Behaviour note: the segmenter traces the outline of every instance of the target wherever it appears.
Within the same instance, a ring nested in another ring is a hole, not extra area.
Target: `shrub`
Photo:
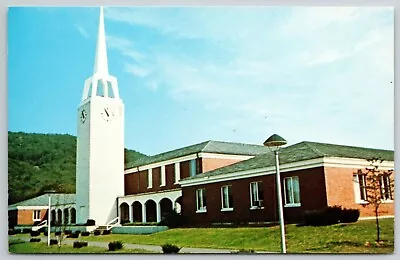
[[[111,234],[111,230],[104,230],[102,233],[102,235],[107,235]]]
[[[22,231],[22,233],[27,234],[31,232],[31,229],[29,228],[23,228]]]
[[[252,254],[256,252],[252,249],[241,249],[235,252],[232,253],[239,254]]]
[[[113,251],[117,250],[122,249],[123,245],[124,244],[120,241],[112,241],[114,242],[109,242],[108,247],[109,251]]]
[[[89,244],[85,241],[74,241],[73,246],[73,248],[81,248],[86,246]]]
[[[8,235],[12,235],[16,234],[16,230],[10,229],[8,231]]]
[[[85,231],[81,233],[81,236],[88,236],[91,234],[89,233],[91,232]]]
[[[57,239],[50,239],[50,245],[57,245],[58,243]]]
[[[101,234],[100,230],[96,230],[92,233],[96,236],[97,236]]]
[[[162,249],[164,254],[170,254],[177,253],[179,252],[181,248],[175,245],[169,244],[164,244],[163,246],[162,244]]]
[[[36,237],[40,235],[40,232],[39,231],[35,231],[31,230],[30,234],[32,237]]]
[[[342,211],[342,210],[341,206],[332,206],[324,209],[324,216],[326,225],[331,225],[336,224],[339,222]]]
[[[74,238],[78,238],[80,233],[76,232],[73,233],[69,235],[71,236],[69,237]]]
[[[61,235],[61,231],[56,231],[55,234],[56,236],[60,236]]]
[[[171,228],[179,227],[183,225],[184,221],[183,217],[181,214],[174,212],[176,211],[172,211],[162,219],[158,225],[163,226],[167,226]]]
[[[37,226],[42,222],[40,221],[35,221],[33,225],[33,226]]]
[[[358,219],[360,215],[360,213],[359,209],[348,209],[344,208],[340,217],[340,222],[343,223],[350,223],[357,222]]]
[[[88,219],[86,223],[86,226],[95,226],[95,220],[91,219]]]
[[[65,230],[64,233],[65,235],[69,235],[72,234],[72,230]]]
[[[32,238],[31,237],[30,242],[39,242],[42,240],[39,238]]]

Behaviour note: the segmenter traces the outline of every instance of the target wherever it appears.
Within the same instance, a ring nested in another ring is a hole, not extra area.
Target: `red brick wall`
[[[195,224],[200,224],[218,222],[231,222],[236,223],[254,221],[278,221],[277,211],[275,181],[275,175],[264,176],[242,179],[196,186],[183,187],[182,192],[183,201],[182,212],[189,222]],[[325,192],[324,172],[322,167],[286,173],[281,173],[281,179],[290,176],[299,176],[301,204],[301,207],[289,208],[284,208],[285,220],[288,222],[295,222],[300,220],[302,216],[301,213],[306,210],[325,207],[327,203]],[[250,210],[250,183],[254,181],[263,181],[264,203],[264,209]],[[224,185],[232,185],[232,190],[234,209],[232,212],[221,212],[221,187]],[[206,187],[207,213],[196,213],[196,204],[195,195],[196,189]],[[282,197],[283,195],[283,181],[282,183]]]
[[[19,225],[30,225],[34,224],[33,217],[33,211],[35,210],[18,210],[17,223]],[[42,209],[40,213],[41,221],[45,219],[47,211],[47,209]]]
[[[353,184],[353,174],[357,172],[359,169],[351,168],[343,168],[325,167],[325,175],[327,190],[327,195],[328,205],[331,206],[337,205],[342,206],[346,208],[355,208],[360,210],[360,217],[374,216],[373,208],[369,205],[365,205],[357,204],[355,200],[355,196]],[[382,211],[382,215],[394,215],[394,203],[386,203],[385,204],[381,204],[380,208]]]
[[[201,158],[202,164],[202,168],[203,172],[206,172],[223,167],[238,162],[243,160],[237,159],[224,159],[206,158]]]

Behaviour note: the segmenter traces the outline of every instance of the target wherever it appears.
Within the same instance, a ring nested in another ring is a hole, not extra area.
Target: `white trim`
[[[372,217],[359,217],[358,221],[359,220],[374,220],[377,218],[374,216],[370,216]],[[378,216],[378,220],[379,219],[394,218],[394,215],[388,215],[386,216]]]
[[[33,210],[32,213],[32,220],[35,221],[40,221],[41,219],[41,210],[39,209],[35,209],[37,210]],[[40,217],[36,218],[35,219],[36,212],[38,212],[38,216]]]
[[[166,186],[166,170],[165,165],[162,165],[161,168],[161,174],[160,187]]]
[[[148,170],[148,187],[146,188],[151,189],[152,187],[153,179],[152,172],[152,168],[151,168],[149,169]]]
[[[263,205],[262,207],[252,206],[254,207],[250,207],[250,210],[259,210],[264,209]]]
[[[389,204],[394,203],[394,200],[393,200],[387,199],[389,200],[381,200],[381,203],[384,204]]]
[[[363,159],[337,158],[338,157],[322,157],[318,158],[290,163],[282,164],[280,166],[280,173],[286,172],[295,171],[319,167],[330,167],[353,168],[357,169],[364,168],[370,166],[370,164],[367,160]],[[201,178],[190,179],[186,180],[181,180],[179,184],[183,187],[212,183],[229,181],[234,180],[261,176],[275,174],[275,166],[265,167],[249,170],[235,172],[212,176],[205,176]],[[388,170],[394,168],[394,162],[390,161],[382,162],[382,170]]]
[[[8,210],[33,210],[48,209],[48,206],[12,206],[14,207],[9,207]]]
[[[221,208],[221,212],[227,212],[232,211],[235,209],[233,208]]]
[[[179,184],[180,178],[180,163],[178,162],[174,164],[174,168],[175,180],[174,184]]]
[[[196,213],[206,213],[207,211],[207,209],[203,209],[199,210],[196,210]]]
[[[370,204],[366,201],[362,200],[356,200],[355,203],[358,204]]]
[[[288,208],[291,207],[301,207],[301,203],[295,203],[291,204],[286,204],[283,206]]]
[[[255,157],[252,155],[243,155],[225,154],[219,154],[213,153],[201,152],[200,154],[199,152],[199,157],[203,158],[220,159],[232,159],[245,160]]]

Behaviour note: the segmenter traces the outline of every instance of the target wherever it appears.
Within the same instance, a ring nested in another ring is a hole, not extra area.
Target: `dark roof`
[[[304,141],[281,149],[279,153],[279,158],[280,164],[290,163],[307,160],[324,157],[354,158],[359,159],[368,159],[377,158],[382,159],[385,161],[394,161],[394,152],[390,150],[386,150],[366,148],[331,144]],[[253,158],[243,161],[221,168],[187,178],[184,180],[201,178],[203,177],[219,175],[272,166],[275,166],[275,158],[274,153],[270,151],[270,152],[256,156]]]
[[[222,154],[243,155],[255,156],[256,155],[268,152],[268,148],[262,145],[258,145],[238,143],[227,142],[213,141],[208,141],[181,148],[152,156],[140,158],[132,162],[125,167],[125,169],[146,165],[153,163],[164,161],[185,156],[192,154],[203,152]]]
[[[73,204],[76,202],[76,198],[75,194],[51,193],[51,203],[53,206],[58,205],[69,204]],[[37,197],[36,197],[23,201],[10,205],[8,206],[10,207],[23,206],[47,206],[48,202],[49,194],[44,194]]]

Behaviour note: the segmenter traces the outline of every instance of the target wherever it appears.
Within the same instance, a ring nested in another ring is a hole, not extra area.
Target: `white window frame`
[[[364,174],[354,174],[353,177],[353,185],[354,189],[355,201],[357,204],[367,204],[369,203],[365,200],[361,198],[363,197],[366,198],[367,194],[367,191],[365,187],[366,183],[366,175]],[[363,183],[364,184],[360,185],[360,176],[364,176],[361,179]],[[364,186],[364,188],[361,187]]]
[[[299,177],[297,176],[292,176],[290,177],[286,177],[283,179],[284,189],[284,199],[285,207],[299,207],[301,206],[300,191]],[[294,195],[294,185],[293,180],[296,180],[297,182],[299,193],[299,202],[294,202],[295,196]],[[286,180],[290,180],[290,184],[292,193],[290,194],[289,194],[291,199],[293,202],[287,201],[287,197],[286,195],[288,186],[287,188],[286,185]]]
[[[225,185],[221,187],[221,211],[233,211],[233,205],[230,205],[229,201],[229,197],[231,194],[229,193],[229,189],[232,193],[232,185]],[[227,189],[227,196],[228,197],[224,196],[224,190]],[[224,207],[224,205],[225,204],[229,207]],[[224,203],[224,202],[226,198],[226,203]]]
[[[381,178],[381,194],[382,202],[385,203],[393,203],[393,191],[389,185],[388,189],[390,197],[390,198],[385,199],[384,197],[383,199],[383,194],[385,194],[385,184],[388,183],[390,185],[391,181],[392,182],[389,175],[382,175]],[[387,182],[384,182],[384,178],[388,178],[390,180]]]
[[[161,180],[160,187],[166,186],[166,172],[165,165],[162,165],[161,168]]]
[[[40,221],[41,219],[41,210],[33,210],[32,217],[33,221]]]
[[[174,184],[179,184],[180,178],[180,163],[178,162],[176,163],[175,164],[175,168],[174,166],[175,174],[175,180]]]
[[[152,168],[151,168],[149,169],[148,170],[148,187],[146,188],[151,189],[152,187],[153,179],[152,172]]]
[[[262,185],[262,181],[255,181],[257,182],[252,182],[249,184],[250,188],[250,208],[251,210],[256,209],[264,209],[263,202],[264,204],[264,200],[259,198],[260,194],[259,193],[259,185]],[[255,194],[254,192],[255,198],[255,200],[253,200],[253,192],[255,188]]]
[[[202,213],[207,212],[205,196],[206,196],[206,190],[205,188],[201,188],[196,190],[196,213]],[[199,202],[200,200],[200,204]]]

